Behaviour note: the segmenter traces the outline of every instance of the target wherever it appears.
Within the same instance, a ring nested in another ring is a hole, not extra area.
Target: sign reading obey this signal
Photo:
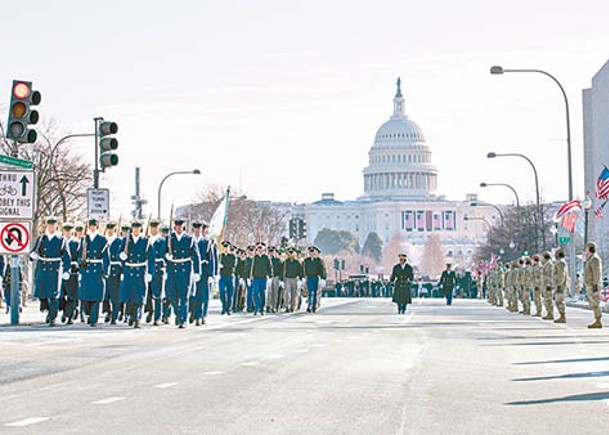
[[[32,219],[34,214],[35,198],[35,176],[34,171],[4,170],[0,170],[0,219],[10,220],[27,219]]]
[[[16,254],[29,253],[31,240],[31,222],[0,222],[0,254]]]

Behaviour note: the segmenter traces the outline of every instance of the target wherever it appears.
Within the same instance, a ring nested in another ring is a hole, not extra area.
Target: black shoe
[[[230,310],[225,313],[229,316],[231,315],[231,311]]]
[[[134,325],[134,320],[131,318],[130,317],[128,324],[130,327]]]
[[[96,327],[97,325],[97,323],[90,323],[90,327]]]
[[[197,326],[201,326],[201,322],[200,319],[197,319],[195,325]]]
[[[194,323],[194,315],[192,312],[189,317],[189,322],[190,324]]]
[[[139,323],[140,322],[135,322],[134,327],[134,329],[141,329],[141,327]]]
[[[50,319],[49,323],[49,327],[55,327],[56,325],[56,323],[55,319]]]
[[[201,324],[204,325],[206,324],[206,319],[204,318],[201,319]]]
[[[257,316],[257,311],[254,311],[254,316]]]
[[[104,323],[109,323],[110,321],[110,316],[108,315],[107,314],[104,320]]]
[[[153,313],[149,312],[146,317],[146,323],[150,323],[152,320],[152,314]]]
[[[163,317],[162,320],[162,321],[164,324],[168,324],[169,322],[169,321],[167,317]]]
[[[311,313],[311,308],[307,308],[306,311],[307,313]]]
[[[185,325],[182,323],[180,323],[178,327],[180,329],[185,329]]]
[[[152,325],[152,326],[156,326],[157,328],[159,325],[158,320],[154,320],[153,324]]]
[[[118,322],[114,319],[112,320],[111,320],[110,324],[112,325],[116,325],[117,323]]]
[[[175,325],[178,326],[180,324],[178,316],[176,316],[174,320]]]
[[[62,323],[66,323],[67,318],[65,314],[63,315],[62,316],[61,321]]]
[[[66,324],[68,325],[72,325],[73,324],[73,320],[70,318],[68,319]]]
[[[260,313],[261,316],[264,316],[265,314],[263,310],[261,310]]]
[[[123,321],[124,319],[124,314],[121,312],[119,315],[118,321]]]

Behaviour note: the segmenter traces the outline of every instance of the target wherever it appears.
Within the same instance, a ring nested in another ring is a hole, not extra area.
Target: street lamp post
[[[168,174],[164,177],[159,185],[158,189],[157,202],[157,218],[160,219],[161,217],[161,194],[163,185],[166,180],[170,177],[174,175],[182,174],[184,175],[189,174],[193,174],[197,175],[201,173],[202,172],[198,169],[194,169],[196,170],[188,171],[178,171],[172,172]]]
[[[466,221],[483,221],[487,226],[490,232],[491,228],[491,224],[483,217],[477,216],[469,216],[467,215],[462,218]]]
[[[584,222],[585,226],[584,231],[584,250],[586,249],[588,241],[588,227],[589,211],[592,207],[592,201],[588,195],[587,194],[585,198],[582,202],[582,206],[584,210]]]
[[[570,115],[568,98],[564,89],[560,82],[552,75],[546,71],[535,69],[505,69],[500,66],[493,66],[490,70],[491,75],[501,75],[505,73],[515,72],[534,73],[540,73],[552,79],[559,87],[564,99],[566,116],[567,138],[568,168],[568,185],[569,201],[573,200],[573,191],[572,168],[571,138],[570,127]]]
[[[541,233],[542,242],[541,245],[541,249],[545,249],[545,232],[543,214],[543,210],[541,206],[540,199],[539,183],[537,170],[531,159],[524,155],[519,153],[500,153],[490,152],[487,154],[487,158],[506,157],[519,157],[525,159],[530,165],[533,170],[534,174],[536,194],[536,202],[538,214],[538,221],[541,228],[540,232],[537,223],[536,227],[537,239]],[[536,244],[539,251],[539,239]]]
[[[568,187],[569,201],[573,201],[573,188],[572,165],[571,136],[569,102],[565,91],[558,79],[551,74],[545,71],[537,69],[505,69],[500,66],[493,66],[490,70],[491,75],[501,75],[505,73],[515,72],[516,73],[535,73],[542,74],[554,81],[561,91],[565,104],[567,143],[568,177]],[[574,238],[572,238],[569,251],[570,265],[570,274],[572,278],[575,276],[575,245]],[[571,279],[570,292],[573,296],[575,288],[574,286],[575,280]],[[545,232],[542,225],[542,231]]]
[[[504,225],[504,221],[505,219],[503,211],[496,205],[491,203],[479,201],[471,201],[469,206],[482,206],[491,207],[495,208],[498,212],[500,216],[501,220],[501,224]]]
[[[491,183],[481,182],[479,186],[483,188],[491,186],[503,186],[508,188],[514,193],[516,200],[516,205],[519,209],[520,205],[519,196],[516,190],[510,185],[506,183]]]

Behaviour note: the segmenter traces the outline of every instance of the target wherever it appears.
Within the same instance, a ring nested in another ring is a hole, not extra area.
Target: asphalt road
[[[179,330],[172,326],[134,330],[122,326],[93,329],[84,326],[51,328],[41,325],[0,328],[0,434],[18,434],[400,434],[609,434],[609,331],[585,329],[592,317],[589,311],[570,309],[566,326],[510,313],[480,301],[457,301],[449,308],[439,300],[415,300],[405,316],[395,315],[395,307],[387,300],[324,300],[322,310],[316,315],[301,314],[258,317],[248,315],[220,316],[212,314],[207,325]]]

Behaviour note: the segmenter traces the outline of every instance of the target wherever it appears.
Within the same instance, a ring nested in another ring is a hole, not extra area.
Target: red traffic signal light
[[[39,120],[39,113],[35,110],[31,110],[31,106],[38,105],[41,101],[41,94],[37,91],[33,91],[31,82],[18,80],[14,80],[12,86],[11,99],[9,111],[8,126],[7,137],[18,142],[31,143],[36,141],[37,135],[35,130],[28,129],[28,125],[35,125]]]

